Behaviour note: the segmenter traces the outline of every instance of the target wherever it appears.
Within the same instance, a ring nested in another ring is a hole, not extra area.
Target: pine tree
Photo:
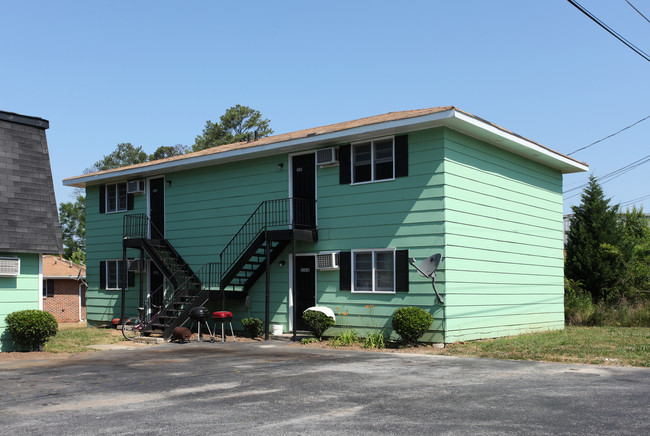
[[[610,199],[606,199],[602,190],[595,177],[591,176],[589,182],[582,195],[580,205],[572,207],[574,214],[567,237],[567,255],[565,265],[565,276],[569,279],[580,282],[585,290],[591,294],[594,301],[603,301],[616,292],[625,259],[628,255],[628,249],[619,224],[619,205],[610,205]]]
[[[273,130],[270,127],[270,120],[262,118],[261,112],[246,106],[236,105],[226,110],[225,114],[220,117],[220,122],[214,123],[208,120],[202,134],[196,137],[193,147],[193,151],[197,151],[217,146],[244,141],[251,139],[264,137],[273,134]]]

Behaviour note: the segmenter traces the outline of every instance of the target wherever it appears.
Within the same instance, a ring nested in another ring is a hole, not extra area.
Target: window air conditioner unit
[[[140,270],[140,260],[138,259],[128,259],[128,271],[137,272],[141,271]],[[146,262],[143,262],[143,272],[147,271],[146,270]]]
[[[316,255],[316,266],[318,270],[340,270],[339,259],[339,252],[324,252]]]
[[[20,258],[0,258],[0,276],[11,277],[17,277],[20,273]]]
[[[317,150],[316,155],[316,163],[319,165],[330,165],[338,163],[337,154],[337,149],[332,147],[333,148],[328,148]]]
[[[143,180],[134,180],[132,181],[128,181],[127,184],[127,194],[137,194],[144,193],[145,187],[145,181]]]

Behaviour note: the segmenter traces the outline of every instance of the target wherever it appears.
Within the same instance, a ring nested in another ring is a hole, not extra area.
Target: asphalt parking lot
[[[240,434],[244,435],[357,434],[650,434],[650,369],[553,364],[482,359],[304,348],[277,341],[262,343],[171,344],[133,349],[104,351],[63,360],[3,362],[0,366],[0,426],[3,434],[21,435]]]

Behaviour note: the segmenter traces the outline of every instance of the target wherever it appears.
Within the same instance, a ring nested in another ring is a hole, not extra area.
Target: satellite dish
[[[444,304],[444,302],[439,294],[436,289],[435,285],[435,281],[436,271],[442,259],[442,255],[438,253],[424,260],[417,266],[415,258],[411,258],[409,262],[418,272],[420,276],[430,278],[432,279],[432,286],[438,300],[440,304]]]
[[[420,276],[430,278],[434,276],[437,269],[441,261],[442,257],[441,253],[436,253],[438,254],[433,255],[419,263],[419,265],[415,266],[415,258],[411,259],[410,263],[415,267],[418,272]]]

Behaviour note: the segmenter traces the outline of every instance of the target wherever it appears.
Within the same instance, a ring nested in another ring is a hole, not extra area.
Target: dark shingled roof
[[[8,112],[0,111],[0,252],[27,253],[62,253],[61,231],[58,219],[58,212],[55,198],[45,130],[50,126],[47,120]]]

